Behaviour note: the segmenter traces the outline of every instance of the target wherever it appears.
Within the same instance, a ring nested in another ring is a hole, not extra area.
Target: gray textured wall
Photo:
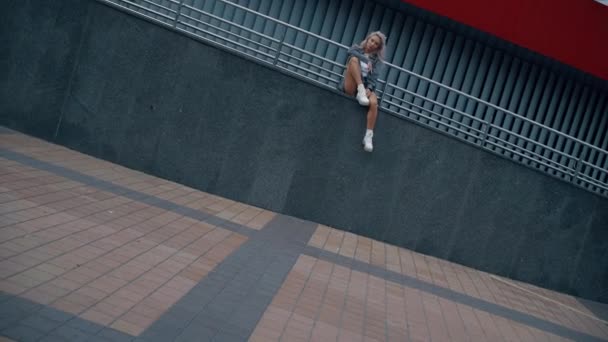
[[[47,139],[51,138],[54,134],[72,72],[87,16],[88,6],[78,5],[76,1],[46,1],[42,7],[42,1],[32,0],[3,0],[0,18],[0,124],[11,127]]]
[[[376,149],[372,155],[363,152],[359,143],[364,132],[364,109],[344,97],[184,37],[90,1],[65,0],[62,7],[40,0],[12,1],[0,17],[3,24],[0,39],[10,45],[7,53],[3,51],[1,69],[0,123],[48,139],[62,116],[56,142],[83,152],[220,195],[375,238],[491,272],[589,298],[607,301],[608,275],[608,200],[435,132],[382,113],[377,128]],[[66,45],[49,45],[49,40],[65,37]],[[52,80],[57,87],[47,93],[44,79]],[[45,51],[42,58],[32,51]],[[22,78],[24,69],[31,76]]]

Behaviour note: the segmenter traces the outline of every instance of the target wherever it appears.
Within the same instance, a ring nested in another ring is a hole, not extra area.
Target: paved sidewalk
[[[385,341],[608,341],[608,307],[499,277],[332,228],[243,204],[115,165],[0,127],[0,341]]]

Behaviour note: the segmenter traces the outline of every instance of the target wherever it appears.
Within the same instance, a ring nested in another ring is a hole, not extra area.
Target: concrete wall
[[[380,114],[374,154],[363,153],[360,143],[364,131],[365,111],[352,100],[127,15],[93,1],[65,0],[60,7],[43,0],[11,0],[0,18],[3,24],[0,39],[10,45],[7,53],[3,51],[0,80],[0,124],[48,139],[59,124],[58,134],[53,141],[88,154],[230,198],[368,236],[487,271],[588,298],[608,302],[608,200],[443,135],[386,114]],[[46,91],[46,79],[56,84],[52,91]],[[53,39],[64,41],[65,45],[49,44]]]
[[[72,72],[87,18],[88,6],[78,5],[76,1],[53,1],[45,2],[30,0],[10,0],[3,2],[0,12],[0,73],[0,123],[33,135],[48,139],[54,135]]]

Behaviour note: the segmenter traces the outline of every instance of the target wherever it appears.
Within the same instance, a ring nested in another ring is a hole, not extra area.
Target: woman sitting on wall
[[[376,121],[378,110],[378,100],[375,91],[379,74],[383,65],[383,61],[386,39],[385,35],[378,30],[369,34],[359,45],[355,45],[348,50],[348,58],[342,86],[342,90],[347,94],[351,96],[355,96],[359,104],[363,106],[369,106],[367,114],[367,129],[363,140],[364,150],[368,152],[373,152],[373,131]]]

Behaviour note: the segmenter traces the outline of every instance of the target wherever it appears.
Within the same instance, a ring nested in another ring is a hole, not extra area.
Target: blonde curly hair
[[[367,42],[371,37],[376,36],[380,39],[380,46],[377,52],[373,53],[381,60],[384,60],[385,49],[386,43],[386,36],[380,31],[375,31],[368,34],[368,35],[359,45],[360,48],[364,48],[366,46]]]

